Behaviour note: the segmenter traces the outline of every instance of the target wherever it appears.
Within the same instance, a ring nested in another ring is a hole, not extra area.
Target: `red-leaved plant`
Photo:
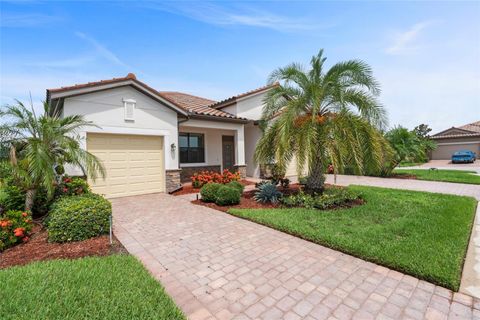
[[[199,173],[195,173],[191,178],[193,188],[200,188],[204,185],[211,182],[215,183],[226,184],[232,181],[239,181],[241,178],[239,172],[232,173],[227,168],[221,173],[210,171],[203,171]]]

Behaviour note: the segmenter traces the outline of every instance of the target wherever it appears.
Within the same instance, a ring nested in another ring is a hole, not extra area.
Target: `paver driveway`
[[[201,206],[194,205],[186,200],[164,194],[154,194],[113,199],[114,227],[115,234],[131,254],[136,255],[165,287],[167,291],[190,319],[350,319],[371,319],[375,318],[392,319],[406,318],[415,319],[480,318],[480,300],[442,288],[406,275],[294,237],[278,231]]]

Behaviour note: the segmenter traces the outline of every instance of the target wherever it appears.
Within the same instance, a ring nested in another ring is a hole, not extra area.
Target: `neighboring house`
[[[470,150],[476,153],[478,159],[480,156],[480,121],[479,121],[458,127],[452,127],[446,130],[440,132],[430,137],[437,143],[437,148],[431,153],[431,159],[436,160],[443,160],[451,159],[452,154],[457,151],[464,150]]]
[[[113,198],[123,196],[157,192],[171,192],[179,188],[181,182],[188,181],[192,173],[204,170],[220,171],[226,169],[240,172],[242,176],[260,177],[259,167],[253,159],[256,144],[262,133],[257,121],[261,118],[264,95],[273,86],[267,86],[217,102],[212,100],[178,92],[166,92],[158,91],[136,79],[135,75],[130,73],[125,77],[47,90],[47,100],[61,108],[63,115],[81,115],[99,127],[87,127],[81,132],[82,146],[103,161],[107,173],[106,180],[100,179],[90,182],[94,191]],[[295,175],[295,164],[292,163],[286,175]],[[70,174],[81,174],[80,169],[70,168]]]

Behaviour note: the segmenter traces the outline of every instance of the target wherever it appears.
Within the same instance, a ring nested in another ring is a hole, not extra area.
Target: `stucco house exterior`
[[[135,75],[131,73],[124,77],[47,90],[47,101],[60,108],[63,116],[72,115],[82,115],[97,126],[85,127],[80,134],[82,147],[94,154],[103,162],[107,174],[106,178],[90,182],[94,191],[110,198],[158,192],[173,192],[195,172],[206,170],[220,171],[226,169],[240,172],[242,176],[260,177],[260,168],[254,161],[254,152],[256,144],[262,133],[257,121],[261,118],[264,96],[272,86],[265,86],[218,102],[208,99],[184,93],[159,91],[138,80]],[[296,166],[293,162],[287,171],[287,175],[295,175]],[[69,168],[69,174],[83,174],[79,168]]]
[[[457,151],[464,150],[469,150],[475,152],[478,159],[480,156],[480,120],[475,122],[458,127],[452,127],[431,136],[431,137],[437,144],[437,148],[431,153],[431,159],[436,160],[446,160],[451,159],[452,154]]]

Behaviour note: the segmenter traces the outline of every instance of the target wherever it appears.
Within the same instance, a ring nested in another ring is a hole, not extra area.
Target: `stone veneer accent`
[[[181,188],[181,169],[176,169],[172,170],[166,170],[166,189],[168,193],[174,192],[175,191]]]
[[[194,173],[198,173],[204,171],[212,171],[220,173],[221,171],[221,166],[219,165],[211,165],[209,166],[204,166],[186,167],[182,167],[181,170],[180,176],[180,180],[182,183],[186,182],[190,182],[190,178]]]
[[[246,177],[246,165],[236,165],[234,166],[235,170],[239,172],[242,179],[245,179]]]

